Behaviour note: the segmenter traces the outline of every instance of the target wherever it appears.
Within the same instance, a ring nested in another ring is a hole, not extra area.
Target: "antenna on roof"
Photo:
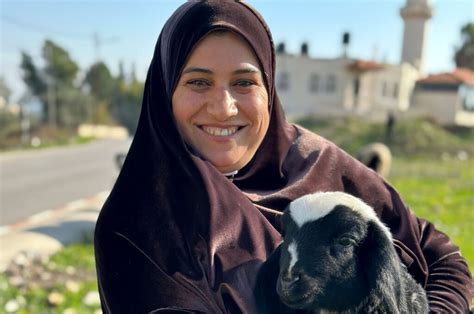
[[[344,32],[343,35],[342,43],[343,45],[343,58],[347,58],[348,54],[348,47],[350,43],[350,33],[348,32]]]

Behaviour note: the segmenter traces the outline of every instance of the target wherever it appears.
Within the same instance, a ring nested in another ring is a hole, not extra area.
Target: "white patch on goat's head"
[[[290,255],[290,261],[288,271],[290,274],[292,269],[296,263],[298,259],[297,245],[293,240],[288,246],[288,251]]]
[[[345,206],[360,214],[366,221],[373,221],[377,223],[388,237],[391,241],[392,237],[390,231],[378,218],[375,213],[374,209],[358,198],[346,193],[345,192],[334,192],[318,192],[313,194],[309,194],[299,198],[290,203],[289,208],[290,216],[299,228],[306,223],[320,219],[329,214],[336,206],[341,205]]]

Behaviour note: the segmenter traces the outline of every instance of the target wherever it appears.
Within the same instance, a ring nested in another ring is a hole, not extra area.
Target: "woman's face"
[[[265,136],[269,124],[268,95],[258,61],[248,44],[231,32],[221,32],[217,34],[211,33],[201,40],[192,52],[187,63],[184,68],[172,97],[172,107],[179,131],[186,143],[195,149],[223,173],[231,172],[242,168],[251,160]]]

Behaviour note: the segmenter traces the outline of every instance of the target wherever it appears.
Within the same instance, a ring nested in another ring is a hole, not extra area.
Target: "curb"
[[[66,245],[79,242],[88,234],[93,231],[97,218],[104,203],[109,194],[109,191],[103,191],[91,197],[75,200],[59,208],[43,211],[15,224],[0,227],[0,246],[1,250],[0,259],[0,271],[4,270],[16,256],[22,252],[28,252],[43,256],[46,256],[54,253]]]
[[[86,208],[96,208],[100,209],[105,201],[110,192],[111,191],[106,190],[99,193],[91,197],[79,199],[72,201],[61,207],[56,208],[43,211],[18,222],[10,225],[0,226],[0,237],[10,233],[23,230],[41,224],[45,222],[56,218],[60,218],[64,213],[69,212],[75,211]]]

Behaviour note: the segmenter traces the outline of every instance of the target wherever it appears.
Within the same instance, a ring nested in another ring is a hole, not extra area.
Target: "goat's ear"
[[[360,249],[359,255],[361,259],[361,267],[365,272],[365,276],[368,284],[368,288],[371,293],[375,293],[383,297],[383,301],[385,308],[390,309],[390,313],[398,313],[396,290],[399,284],[397,277],[399,272],[398,268],[399,262],[393,246],[392,242],[379,222],[369,220],[368,224],[367,235]]]

